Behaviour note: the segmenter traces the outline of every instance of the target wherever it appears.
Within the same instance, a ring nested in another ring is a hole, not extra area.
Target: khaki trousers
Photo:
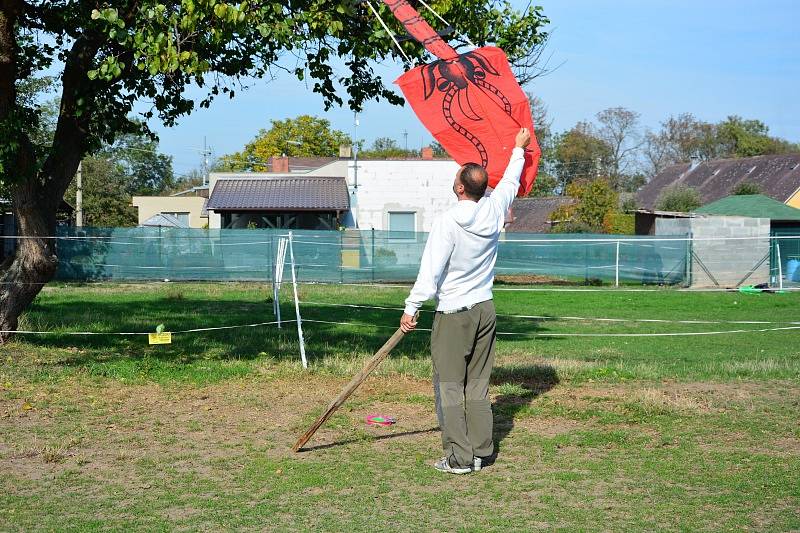
[[[471,466],[475,456],[484,457],[492,455],[494,448],[492,436],[493,421],[488,391],[494,357],[496,317],[493,301],[489,300],[478,304],[468,310],[450,314],[436,312],[433,324],[431,342],[437,415],[442,433],[442,443],[444,451],[452,466]]]

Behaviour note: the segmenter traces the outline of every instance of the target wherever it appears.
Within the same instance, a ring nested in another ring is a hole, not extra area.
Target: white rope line
[[[9,330],[2,330],[0,333],[7,334],[51,335],[68,336],[100,336],[104,335],[129,336],[134,336],[149,335],[154,332],[92,332],[86,331],[78,332],[68,331],[64,332],[56,331]],[[245,328],[251,328],[278,324],[277,320],[270,322],[266,322],[238,325],[200,328],[172,331],[171,334],[181,334],[234,329]],[[290,323],[296,320],[282,320],[281,323]]]
[[[575,288],[553,287],[495,287],[491,290],[495,292],[604,292],[623,293],[678,292],[698,293],[707,292],[738,292],[738,288],[713,287],[703,288],[677,288],[669,286],[654,286],[650,289],[629,288],[609,286],[602,288]],[[359,287],[369,287],[399,289],[410,289],[414,284],[352,283],[313,281],[298,281],[298,284],[308,285]],[[787,291],[800,290],[800,287],[788,287],[784,286],[782,290]],[[771,290],[777,290],[774,286]]]
[[[445,19],[423,0],[418,1],[426,8],[436,17],[447,26],[449,27],[451,26]],[[465,35],[460,32],[453,25],[452,27],[456,30],[457,34],[465,40],[472,48],[477,46]]]
[[[678,324],[709,324],[766,325],[777,324],[800,325],[800,321],[738,321],[716,320],[680,320],[658,319],[632,319],[565,316],[527,315],[509,314],[497,313],[496,316],[502,317],[541,320],[560,321],[558,320],[591,321],[622,323],[655,323]],[[342,304],[326,302],[303,301],[302,304],[336,307],[359,308],[398,311],[404,311],[403,307],[391,307],[351,304]],[[433,313],[436,311],[420,309],[420,312]]]
[[[380,16],[376,9],[373,6],[370,0],[366,0],[367,4],[374,14],[395,45],[406,61],[406,62],[410,64],[412,63],[409,57],[405,53],[399,43],[396,39],[393,32],[391,31]]]
[[[514,332],[496,332],[496,335],[501,336],[546,337],[669,337],[692,336],[704,336],[745,333],[755,333],[794,330],[800,330],[800,326],[791,326],[787,327],[754,329],[748,329],[702,332],[680,332],[658,333],[550,333],[546,332],[540,333]],[[397,326],[388,326],[384,325],[347,322],[330,321],[306,319],[304,317],[303,322],[351,326],[379,328],[386,329],[397,329]],[[433,331],[428,328],[422,328],[416,327],[415,331]]]

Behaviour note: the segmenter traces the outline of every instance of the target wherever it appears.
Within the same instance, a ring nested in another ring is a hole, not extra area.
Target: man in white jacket
[[[417,279],[407,299],[400,326],[406,333],[416,328],[415,314],[425,301],[435,297],[437,303],[431,340],[437,410],[445,456],[433,465],[444,473],[465,474],[479,469],[494,452],[492,433],[492,414],[488,391],[493,362],[496,321],[492,290],[499,237],[508,211],[520,185],[519,181],[524,164],[524,151],[530,142],[530,133],[524,128],[518,132],[508,166],[501,181],[488,197],[484,196],[489,179],[484,168],[470,162],[459,169],[452,188],[459,202],[435,220],[424,250]]]

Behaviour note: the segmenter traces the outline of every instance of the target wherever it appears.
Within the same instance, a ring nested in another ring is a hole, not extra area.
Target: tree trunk
[[[19,317],[28,307],[46,283],[52,279],[56,272],[58,264],[54,239],[40,238],[54,235],[56,227],[55,207],[51,207],[52,201],[42,195],[35,182],[29,181],[16,187],[12,201],[17,222],[18,234],[26,237],[18,239],[14,259],[0,277],[0,345],[9,339],[12,331],[17,330]]]

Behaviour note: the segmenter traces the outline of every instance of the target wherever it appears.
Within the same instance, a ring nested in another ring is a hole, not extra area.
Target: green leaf
[[[159,334],[163,332],[165,328],[165,326],[162,322],[162,324],[159,324],[156,328],[156,333],[160,333]]]

